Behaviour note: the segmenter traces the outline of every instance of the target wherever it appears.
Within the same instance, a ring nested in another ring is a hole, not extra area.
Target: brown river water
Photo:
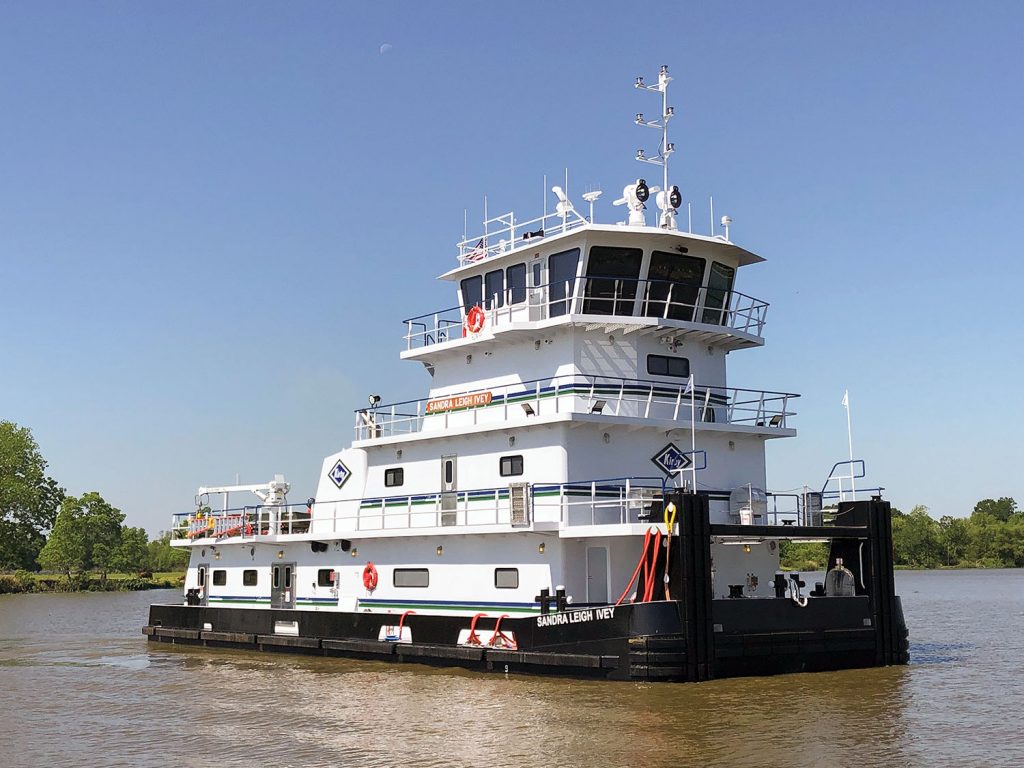
[[[1024,766],[1024,571],[899,572],[896,579],[911,633],[911,665],[904,667],[715,681],[697,684],[630,684],[487,674],[370,662],[148,645],[141,632],[150,602],[177,600],[175,592],[0,596],[0,768],[39,766],[540,766],[983,766]]]

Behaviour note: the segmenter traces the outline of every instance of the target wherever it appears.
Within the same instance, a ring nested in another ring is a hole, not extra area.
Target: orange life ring
[[[363,583],[365,588],[369,591],[374,591],[378,583],[378,574],[376,569],[372,562],[367,562],[363,572]]]
[[[485,322],[485,314],[480,305],[475,305],[468,311],[466,319],[466,328],[472,333],[478,333],[483,329]]]

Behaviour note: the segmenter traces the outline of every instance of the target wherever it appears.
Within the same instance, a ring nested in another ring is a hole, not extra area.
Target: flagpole
[[[855,501],[855,483],[854,456],[852,446],[852,434],[851,419],[848,390],[844,394],[843,403],[847,413],[848,441],[848,445],[850,465],[851,494]]]

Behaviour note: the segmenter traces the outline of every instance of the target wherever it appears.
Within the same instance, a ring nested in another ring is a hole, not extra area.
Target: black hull
[[[734,632],[713,632],[713,651],[709,674],[696,674],[694,653],[687,647],[679,602],[660,602],[618,606],[610,619],[537,627],[537,618],[503,619],[502,630],[515,633],[518,649],[453,645],[451,640],[469,625],[468,617],[434,616],[409,616],[406,622],[412,632],[413,643],[378,641],[381,626],[394,624],[396,615],[339,612],[152,605],[146,635],[154,642],[430,664],[479,670],[624,680],[687,680],[878,666],[887,663],[879,658],[880,633],[874,628],[864,626],[868,601],[857,598],[812,601],[805,610],[781,600],[714,600],[713,614],[719,626],[734,626]],[[299,622],[299,636],[275,634],[273,628],[277,621]],[[902,611],[897,602],[898,620],[904,639],[904,651],[888,663],[905,663],[907,659]],[[485,619],[477,627],[486,635],[494,626],[494,619]],[[567,618],[586,613],[584,609],[566,613]]]
[[[671,576],[673,599],[617,606],[578,607],[530,617],[502,619],[501,630],[515,636],[516,649],[479,645],[457,645],[459,633],[471,624],[466,616],[408,615],[405,621],[413,642],[379,641],[382,627],[397,624],[397,614],[171,605],[152,605],[146,635],[154,642],[409,662],[492,671],[640,681],[698,681],[717,678],[894,665],[908,663],[908,635],[900,600],[894,593],[888,504],[880,501],[858,502],[847,507],[849,525],[832,527],[832,561],[854,545],[865,552],[856,574],[865,586],[850,597],[812,597],[802,607],[790,599],[711,599],[709,537],[731,535],[728,526],[709,525],[706,498],[684,495],[677,500],[682,511]],[[496,617],[481,618],[476,629],[488,639],[495,628]],[[292,622],[298,634],[275,634],[276,622]]]

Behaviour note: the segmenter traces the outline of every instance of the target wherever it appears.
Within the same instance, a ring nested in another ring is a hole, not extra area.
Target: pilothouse
[[[456,264],[440,277],[452,284],[457,305],[404,320],[401,358],[420,363],[430,381],[424,398],[387,404],[377,394],[355,412],[352,444],[323,459],[314,494],[298,505],[287,501],[290,485],[280,476],[263,485],[200,488],[194,510],[174,516],[174,544],[191,551],[182,602],[152,606],[146,631],[151,641],[274,650],[610,679],[690,681],[729,676],[906,663],[907,633],[893,581],[889,506],[876,490],[844,488],[841,477],[862,475],[863,461],[839,462],[815,488],[794,494],[767,491],[765,449],[770,440],[795,436],[796,394],[727,378],[728,353],[764,345],[768,303],[738,290],[739,271],[764,259],[730,240],[729,217],[722,217],[723,234],[693,232],[690,202],[681,227],[684,193],[669,178],[670,75],[663,66],[656,85],[635,84],[661,97],[661,116],[634,122],[662,133],[655,156],[638,150],[636,160],[661,167],[660,185],[632,178],[612,205],[625,209],[625,220],[599,224],[593,211],[601,192],[583,194],[589,216],[576,210],[567,184],[553,187],[554,212],[522,221],[512,212],[485,219],[483,232],[458,242]],[[827,541],[830,568],[818,584],[780,569],[781,541]]]

